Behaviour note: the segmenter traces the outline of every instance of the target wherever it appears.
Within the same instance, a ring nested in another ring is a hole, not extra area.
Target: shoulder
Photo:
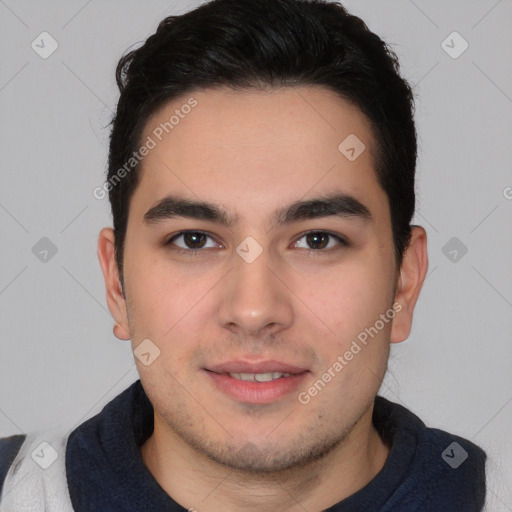
[[[34,512],[62,512],[72,510],[67,484],[65,462],[68,431],[59,428],[20,435],[0,439],[0,471],[2,481],[0,499],[0,511],[27,510]]]
[[[421,510],[422,512],[444,510],[471,512],[481,512],[486,496],[486,453],[477,445],[461,436],[436,428],[429,427],[416,415],[404,407],[379,397],[377,415],[380,432],[392,439],[392,451],[397,459],[404,463],[407,467],[403,481],[394,497],[396,501],[394,505],[408,506],[407,510]]]
[[[9,437],[0,438],[0,496],[1,496],[3,485],[8,472],[26,438],[26,434],[22,434],[18,435],[14,435]]]
[[[421,433],[418,444],[417,457],[419,465],[424,468],[422,485],[427,493],[428,499],[426,500],[434,509],[442,504],[449,505],[448,509],[479,512],[483,508],[486,496],[486,453],[478,446],[472,442],[460,436],[435,428],[425,428]]]

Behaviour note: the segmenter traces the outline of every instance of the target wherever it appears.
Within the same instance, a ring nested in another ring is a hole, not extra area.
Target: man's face
[[[329,91],[311,86],[262,92],[230,92],[225,89],[198,92],[167,105],[148,121],[142,140],[144,144],[150,137],[158,144],[143,158],[141,180],[131,199],[124,255],[124,278],[130,332],[134,349],[147,338],[161,353],[149,366],[136,359],[141,381],[155,409],[157,426],[215,460],[234,468],[260,470],[280,469],[315,458],[340,442],[368,410],[378,390],[387,365],[391,322],[377,322],[392,308],[397,275],[387,197],[377,181],[372,154],[374,143],[368,122],[359,110]],[[205,208],[188,209],[189,217],[167,215],[172,208],[153,208],[167,197],[211,204],[232,220],[231,226],[209,218],[193,218]],[[264,383],[241,381],[230,373],[265,373],[290,364],[295,375]],[[345,195],[334,209],[304,208],[276,217],[294,203]],[[367,148],[354,160],[358,149],[338,145],[353,133]],[[158,127],[175,115],[176,108],[182,113],[170,132],[157,139]],[[364,345],[357,336],[371,328],[372,334]],[[182,109],[191,96],[197,101],[196,107]],[[316,394],[308,390],[320,379]],[[343,357],[352,348],[353,358]],[[330,369],[331,378],[322,377]]]

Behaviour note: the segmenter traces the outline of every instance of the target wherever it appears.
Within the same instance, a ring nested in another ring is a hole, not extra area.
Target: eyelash
[[[299,236],[294,243],[295,244],[300,240],[310,234],[324,234],[338,241],[338,246],[334,248],[324,249],[306,249],[311,257],[319,256],[323,253],[330,253],[345,247],[350,247],[349,242],[341,236],[328,231],[316,230],[312,230],[304,233]],[[191,230],[185,230],[174,235],[164,243],[164,246],[171,246],[174,241],[181,236],[189,233],[194,234],[201,234],[213,239],[213,238],[209,233],[201,231]],[[174,246],[172,250],[182,254],[186,254],[192,256],[198,255],[200,253],[206,250],[202,248],[196,249],[185,249]]]

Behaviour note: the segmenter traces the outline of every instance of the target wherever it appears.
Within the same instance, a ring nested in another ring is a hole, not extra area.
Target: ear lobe
[[[100,231],[98,242],[98,248],[97,252],[105,283],[107,304],[110,311],[116,322],[113,332],[115,336],[122,340],[130,340],[130,334],[125,297],[121,286],[117,264],[115,257],[115,236],[112,228],[105,228]]]
[[[129,330],[119,324],[115,324],[114,328],[113,329],[113,333],[118,339],[126,341],[131,339],[131,336]]]
[[[409,336],[412,324],[413,312],[427,272],[428,266],[427,243],[427,236],[425,230],[420,226],[412,226],[411,240],[407,249],[404,254],[400,271],[395,298],[395,302],[399,303],[401,308],[393,321],[390,342],[397,343],[404,341]]]

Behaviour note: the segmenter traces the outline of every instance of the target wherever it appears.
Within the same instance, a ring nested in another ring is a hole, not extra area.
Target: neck
[[[290,512],[298,510],[325,510],[359,490],[372,480],[383,467],[389,453],[389,448],[381,439],[371,422],[373,410],[372,405],[347,434],[341,443],[320,459],[296,468],[265,474],[256,474],[243,472],[217,464],[192,448],[173,432],[165,428],[155,413],[155,428],[152,435],[141,448],[141,455],[147,467],[162,488],[177,502],[189,509],[203,512],[248,510],[252,512],[269,511]]]

